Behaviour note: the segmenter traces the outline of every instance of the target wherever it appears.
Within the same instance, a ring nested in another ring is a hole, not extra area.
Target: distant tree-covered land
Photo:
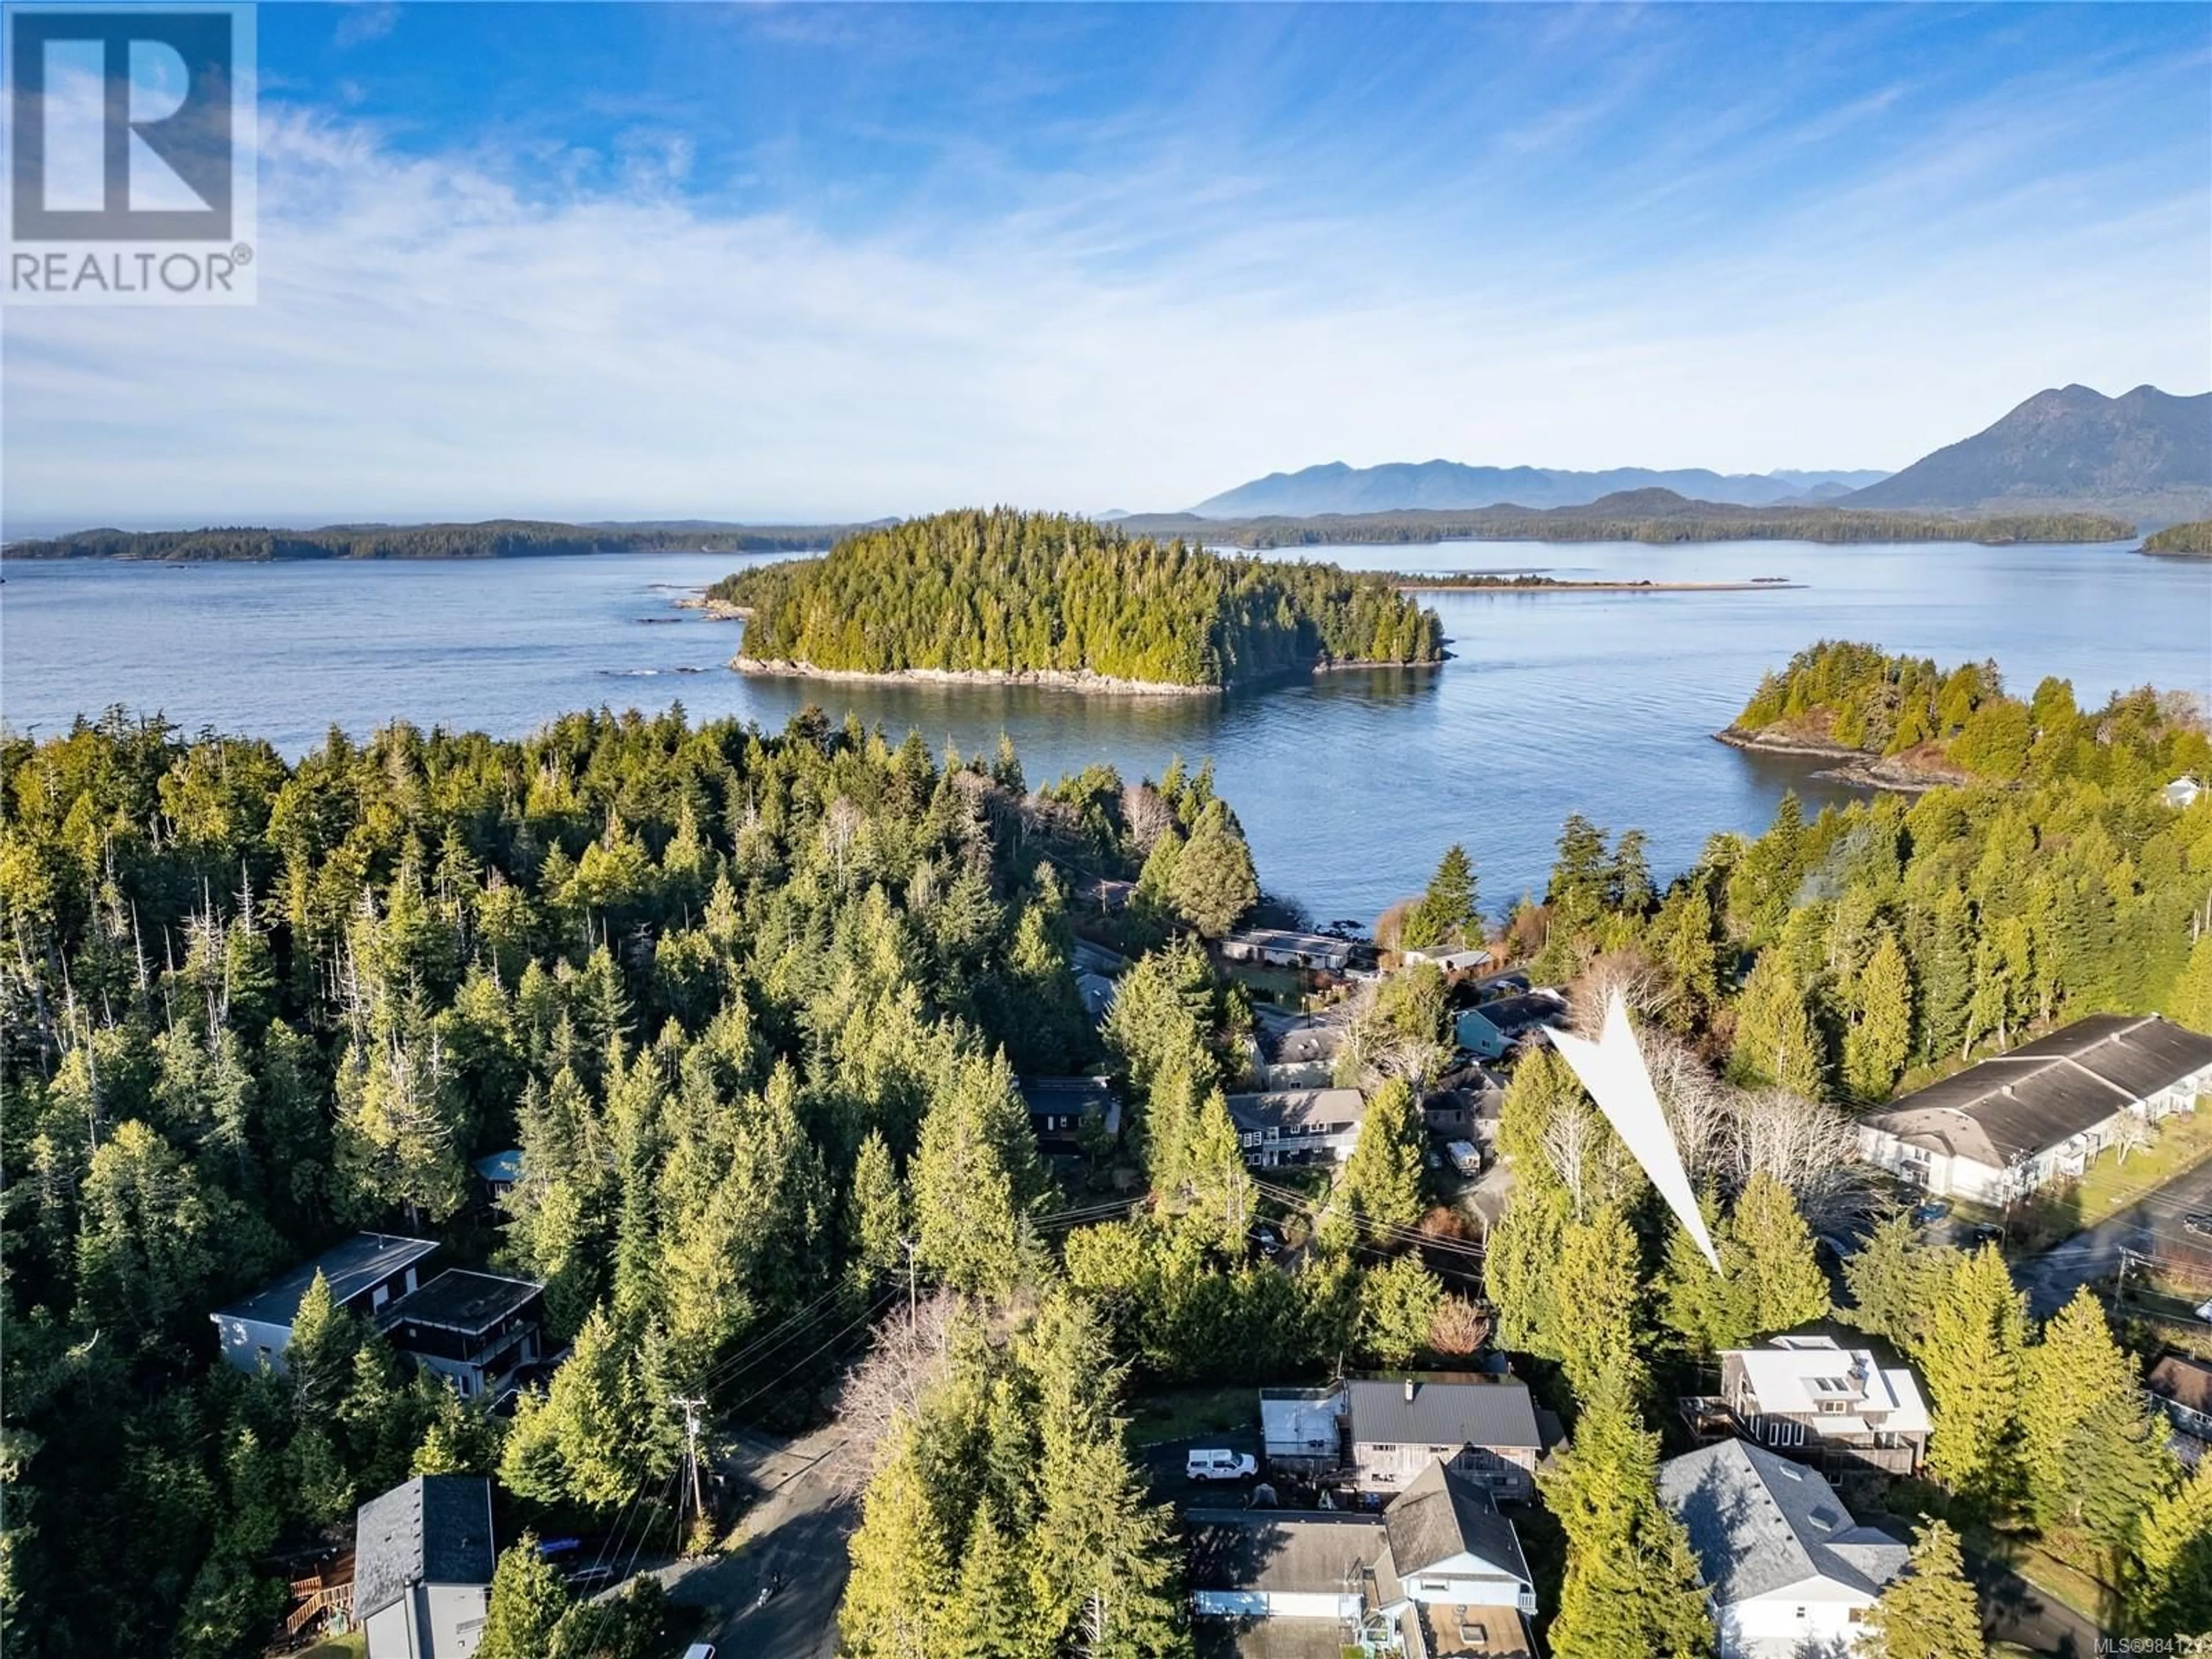
[[[1799,652],[1782,672],[1767,674],[1731,729],[1735,732],[1882,757],[1903,757],[1920,765],[2002,782],[2084,775],[2118,781],[2114,769],[2129,769],[2128,784],[2148,791],[2182,774],[2204,775],[2212,759],[2202,710],[2186,693],[2160,694],[2147,687],[2117,696],[2100,710],[2078,709],[2070,681],[2046,677],[2027,700],[2007,694],[1995,663],[1963,664],[1945,672],[1928,659],[1887,655],[1875,646],[1829,641]]]
[[[155,532],[94,529],[54,538],[10,544],[4,552],[8,559],[102,558],[177,562],[261,562],[317,559],[432,559],[498,558],[636,551],[801,551],[829,547],[848,526],[588,526],[517,520],[495,520],[468,524],[342,526],[301,531],[240,527]]]
[[[1224,556],[1180,541],[1159,542],[1079,518],[998,510],[952,512],[846,538],[825,558],[763,567],[729,576],[709,591],[711,599],[746,610],[745,659],[842,672],[893,674],[911,671],[1090,675],[1133,682],[1224,689],[1335,664],[1437,662],[1443,652],[1437,616],[1395,592],[1388,577],[1322,564]]]
[[[2202,520],[2170,526],[2145,538],[2142,550],[2146,553],[2212,556],[2212,520]]]
[[[1815,507],[1755,507],[1688,500],[1670,490],[1656,488],[1616,493],[1583,507],[1532,510],[1508,504],[1469,511],[1411,510],[1382,514],[1211,520],[1188,514],[1137,515],[1118,522],[1133,535],[1180,536],[1254,549],[1352,544],[1420,544],[1454,540],[1626,541],[1661,544],[1742,540],[1791,540],[1832,544],[1961,542],[1987,544],[2097,543],[2127,540],[2136,533],[2131,524],[2087,512],[1960,517],[1934,513],[1887,512]]]

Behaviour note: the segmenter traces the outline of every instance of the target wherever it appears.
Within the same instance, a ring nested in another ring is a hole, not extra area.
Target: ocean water
[[[1818,803],[1844,795],[1802,763],[1743,754],[1712,742],[1766,671],[1816,639],[1855,638],[1943,661],[1993,657],[2021,691],[2048,672],[2070,678],[2084,706],[2145,682],[2212,699],[2212,562],[2147,558],[2121,547],[1826,547],[1790,542],[1671,546],[1474,544],[1301,550],[1297,555],[1377,569],[1541,570],[1560,577],[1711,580],[1784,576],[1802,587],[1728,593],[1436,593],[1454,656],[1436,669],[1334,672],[1301,684],[1224,699],[1109,698],[1034,689],[748,680],[726,669],[742,629],[673,604],[744,561],[729,555],[626,555],[490,562],[168,565],[7,562],[0,597],[0,716],[15,731],[48,734],[113,703],[163,714],[179,726],[258,733],[296,756],[336,723],[360,735],[391,718],[515,736],[580,706],[656,710],[679,701],[694,717],[734,715],[775,730],[806,702],[972,752],[1011,734],[1033,784],[1099,760],[1156,777],[1174,756],[1214,761],[1218,783],[1246,825],[1266,887],[1304,902],[1317,920],[1362,919],[1420,885],[1449,842],[1466,844],[1491,908],[1542,884],[1562,817],[1577,809],[1612,830],[1642,827],[1661,878],[1689,862],[1713,830],[1761,829],[1787,787]]]

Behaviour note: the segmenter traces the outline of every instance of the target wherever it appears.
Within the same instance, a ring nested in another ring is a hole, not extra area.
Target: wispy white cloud
[[[1254,474],[1334,457],[1361,463],[1431,457],[1561,465],[1894,465],[1987,422],[2033,389],[2071,380],[2196,390],[2212,351],[2203,278],[2212,248],[2202,196],[2148,189],[2128,154],[2087,143],[2070,161],[2051,152],[2127,95],[2123,72],[2088,82],[2071,112],[2030,126],[2042,84],[1997,84],[1922,125],[1930,142],[1881,148],[1917,86],[1901,78],[1847,103],[1793,110],[1785,88],[1682,117],[1602,177],[1579,154],[1670,62],[1594,61],[1573,96],[1496,114],[1486,145],[1421,136],[1447,114],[1434,88],[1368,195],[1324,175],[1330,130],[1258,131],[1203,105],[1188,122],[1065,115],[1048,164],[992,125],[908,137],[928,158],[896,210],[870,216],[712,176],[682,121],[642,101],[603,144],[536,136],[425,151],[374,123],[290,102],[264,107],[258,308],[232,312],[28,311],[7,314],[6,506],[14,518],[207,520],[459,515],[833,517],[999,500],[1088,508],[1181,506]],[[1631,31],[1617,15],[1542,16],[1554,52]],[[1808,188],[1785,156],[1863,143],[1869,159]],[[1468,155],[1449,196],[1414,190],[1425,143]],[[799,139],[765,137],[744,161],[787,185],[799,174]],[[1552,179],[1571,210],[1529,210]],[[807,15],[775,27],[845,27]],[[1295,33],[1296,15],[1250,26]]]

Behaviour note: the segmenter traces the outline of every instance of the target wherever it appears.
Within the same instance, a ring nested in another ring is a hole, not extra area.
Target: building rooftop
[[[2166,1355],[2153,1364],[2146,1378],[2146,1389],[2154,1395],[2202,1414],[2212,1416],[2212,1365],[2181,1356]]]
[[[1842,1403],[1842,1413],[1827,1412],[1840,1431],[1858,1432],[1867,1414],[1877,1414],[1881,1429],[1904,1433],[1929,1432],[1931,1422],[1912,1373],[1905,1367],[1882,1368],[1868,1349],[1845,1349],[1831,1336],[1779,1337],[1765,1346],[1735,1351],[1762,1413],[1814,1417],[1818,1429],[1826,1407]]]
[[[1657,1483],[1662,1500],[1682,1522],[1716,1601],[1732,1605],[1820,1577],[1869,1596],[1875,1595],[1906,1565],[1908,1548],[1888,1534],[1858,1524],[1820,1473],[1733,1437],[1661,1464]]]
[[[2131,1104],[2212,1066],[2212,1039],[2154,1016],[2096,1015],[1970,1067],[1860,1120],[1905,1139],[1999,1169],[2060,1144]]]
[[[1401,1577],[1415,1577],[1459,1556],[1470,1556],[1527,1585],[1533,1583],[1515,1527],[1498,1513],[1487,1491],[1434,1459],[1428,1468],[1386,1506],[1385,1522],[1394,1566]]]
[[[369,1291],[375,1285],[433,1253],[439,1246],[432,1241],[373,1233],[359,1233],[215,1315],[216,1318],[245,1320],[273,1326],[289,1327],[318,1271],[325,1277],[335,1302],[343,1304]]]
[[[519,1147],[489,1153],[473,1160],[472,1168],[477,1176],[489,1183],[512,1185],[520,1180],[522,1154]]]
[[[495,1566],[489,1479],[481,1476],[419,1476],[375,1498],[358,1510],[356,1523],[354,1616],[360,1622],[403,1598],[415,1584],[489,1585]]]
[[[1326,957],[1348,957],[1353,948],[1352,942],[1331,935],[1284,929],[1251,928],[1235,931],[1224,938],[1223,945],[1251,950],[1294,953]]]
[[[379,1323],[388,1329],[405,1325],[438,1328],[474,1335],[491,1329],[543,1293],[543,1284],[467,1270],[448,1270],[413,1291],[388,1304],[379,1316]]]
[[[1455,1445],[1541,1449],[1542,1443],[1527,1384],[1517,1378],[1475,1373],[1409,1373],[1349,1379],[1346,1386],[1352,1437],[1356,1443]]]
[[[1260,1133],[1272,1128],[1279,1133],[1297,1133],[1316,1125],[1355,1125],[1364,1121],[1367,1103],[1359,1090],[1331,1088],[1283,1091],[1228,1096],[1225,1103],[1229,1115],[1240,1130]]]
[[[1509,1036],[1565,1018],[1569,1010],[1565,998],[1548,988],[1540,988],[1477,1004],[1467,1011],[1478,1014],[1502,1035]]]
[[[1193,1589],[1261,1590],[1279,1593],[1356,1593],[1369,1571],[1376,1572],[1382,1602],[1397,1601],[1399,1588],[1389,1562],[1384,1522],[1371,1515],[1261,1510],[1191,1510],[1185,1516],[1189,1543],[1188,1581]]]

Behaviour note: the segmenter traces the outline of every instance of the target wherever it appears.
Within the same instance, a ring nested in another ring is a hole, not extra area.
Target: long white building
[[[2114,1145],[2127,1118],[2154,1121],[2177,1111],[2192,1111],[2198,1095],[2212,1091],[2212,1039],[2153,1015],[2097,1015],[1985,1060],[1861,1119],[1861,1156],[1935,1194],[2000,1206],[2053,1180],[2079,1176],[2100,1152]]]

